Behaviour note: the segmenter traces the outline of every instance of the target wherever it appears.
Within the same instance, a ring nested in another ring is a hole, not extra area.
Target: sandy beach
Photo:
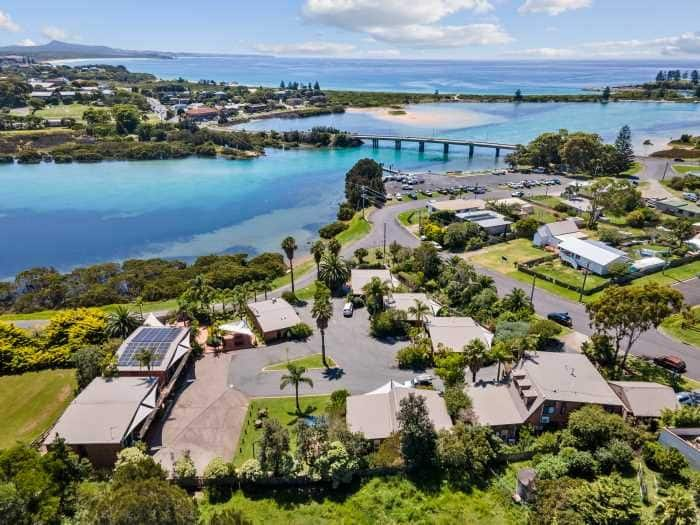
[[[352,113],[362,113],[382,121],[424,128],[429,127],[447,129],[456,129],[500,122],[505,120],[493,115],[472,111],[458,106],[454,107],[450,106],[445,107],[410,105],[398,109],[385,107],[381,108],[349,108],[345,111]]]

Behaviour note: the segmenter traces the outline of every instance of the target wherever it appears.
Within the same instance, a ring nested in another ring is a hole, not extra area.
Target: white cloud
[[[21,27],[11,19],[10,15],[3,11],[0,11],[0,29],[12,32],[16,32],[20,31]]]
[[[354,45],[328,42],[308,41],[310,42],[282,44],[258,44],[253,47],[258,52],[276,55],[311,56],[340,56],[349,54],[355,51],[356,47]]]
[[[367,57],[374,58],[397,58],[401,56],[400,50],[396,49],[384,49],[382,50],[369,50],[365,53]]]
[[[521,13],[545,13],[551,16],[556,16],[567,11],[580,9],[590,7],[593,0],[526,0],[524,4],[517,10]]]
[[[575,56],[578,54],[575,50],[564,48],[548,48],[539,48],[527,49],[513,53],[516,55],[537,58],[566,58]]]
[[[435,48],[493,45],[506,44],[514,40],[501,26],[493,24],[471,24],[462,26],[418,25],[411,25],[392,28],[371,28],[368,32],[376,40],[397,44],[403,44],[414,47]]]
[[[306,20],[370,36],[372,40],[423,48],[438,48],[477,45],[503,44],[512,41],[512,37],[497,23],[479,23],[463,25],[443,25],[438,23],[444,18],[462,11],[470,11],[481,15],[494,9],[490,0],[384,0],[306,0],[302,10],[303,15]]]
[[[28,38],[26,38],[16,43],[20,46],[27,46],[25,47],[34,46],[38,45],[32,40]]]
[[[51,40],[65,40],[69,37],[67,33],[64,29],[54,26],[47,26],[42,29],[42,34],[47,38]]]

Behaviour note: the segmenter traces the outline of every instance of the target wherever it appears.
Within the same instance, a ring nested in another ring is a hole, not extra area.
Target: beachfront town
[[[0,286],[0,386],[8,424],[0,457],[0,480],[23,523],[55,523],[61,511],[82,523],[128,523],[103,519],[131,487],[147,482],[163,496],[154,523],[190,523],[201,513],[213,523],[250,523],[233,515],[256,498],[280,502],[283,490],[300,498],[351,497],[367,483],[436,483],[443,495],[460,493],[459,508],[479,503],[490,507],[484,519],[512,523],[695,523],[700,482],[700,232],[698,136],[681,136],[656,156],[635,156],[626,125],[610,145],[594,134],[556,129],[524,144],[401,135],[353,134],[326,128],[318,148],[366,148],[367,157],[345,167],[345,196],[334,221],[320,228],[314,242],[300,247],[292,235],[279,239],[278,250],[250,256],[236,253],[199,256],[190,262],[137,259],[58,272],[49,266],[25,270]],[[276,88],[161,81],[98,65],[56,69],[6,56],[0,62],[12,72],[31,69],[16,107],[2,115],[3,161],[9,165],[106,161],[113,144],[159,149],[158,158],[181,158],[170,149],[180,141],[187,155],[228,158],[275,144],[249,144],[225,126],[260,115],[302,110],[344,112],[318,85],[284,81]],[[387,146],[395,150],[412,147],[471,158],[478,149],[506,159],[494,169],[474,171],[408,171],[371,160],[373,151]],[[64,477],[33,493],[17,472],[62,470]],[[668,514],[690,516],[687,521],[652,521]],[[39,512],[55,513],[44,522]]]

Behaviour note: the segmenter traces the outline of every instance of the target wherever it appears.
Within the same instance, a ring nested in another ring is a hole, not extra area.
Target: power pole
[[[383,226],[383,258],[385,262],[386,260],[386,239],[387,227],[387,223],[385,222]]]
[[[582,303],[582,299],[585,288],[587,277],[589,270],[587,265],[584,269],[584,278],[583,283],[580,290],[580,293],[578,301]]]
[[[665,165],[664,172],[661,180],[663,181],[667,175],[668,169],[670,165],[669,161],[667,161]]]
[[[531,304],[533,301],[535,289],[536,278],[537,278],[536,274],[533,274],[533,278],[532,282],[530,298]]]

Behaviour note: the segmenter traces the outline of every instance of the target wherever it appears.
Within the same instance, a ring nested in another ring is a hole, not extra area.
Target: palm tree
[[[373,315],[383,309],[383,298],[390,292],[390,288],[388,284],[377,277],[373,277],[363,288],[362,291],[366,298],[368,306],[371,307]]]
[[[430,307],[419,299],[414,299],[414,305],[408,308],[408,314],[414,318],[417,322],[424,326],[428,316],[431,312]]]
[[[505,367],[506,363],[513,362],[514,356],[508,344],[503,341],[498,341],[492,348],[490,354],[497,362],[497,376],[496,380],[500,382],[501,376],[501,364]]]
[[[326,249],[325,245],[322,240],[317,240],[312,246],[310,250],[316,264],[317,270],[317,275],[320,270],[320,263],[322,259]]]
[[[313,381],[309,378],[304,376],[307,370],[305,367],[296,365],[290,362],[287,366],[288,373],[282,376],[280,384],[280,390],[285,389],[288,385],[293,385],[295,389],[295,401],[297,414],[301,415],[301,411],[299,403],[299,384],[307,384],[313,389]]]
[[[333,315],[333,306],[330,297],[330,293],[326,287],[321,283],[317,283],[317,287],[324,287],[316,289],[317,291],[311,313],[316,320],[317,326],[321,334],[322,352],[322,360],[325,367],[328,368],[326,360],[325,339],[325,332]]]
[[[331,238],[333,239],[330,239],[327,246],[328,252],[333,254],[337,256],[340,252],[341,248],[342,247],[340,243],[336,238]]]
[[[342,287],[348,280],[350,275],[350,271],[346,262],[336,254],[330,253],[325,253],[320,264],[319,278],[330,290],[335,291]]]
[[[514,288],[511,292],[503,297],[502,304],[505,310],[512,312],[519,312],[523,310],[532,310],[532,304],[525,291],[519,288]]]
[[[143,348],[134,354],[134,358],[138,361],[141,367],[146,367],[148,372],[149,377],[151,374],[151,366],[155,358],[155,353],[153,349],[149,348]]]
[[[124,339],[130,335],[142,322],[125,306],[119,305],[108,315],[106,328],[107,334],[111,337]]]
[[[481,339],[473,339],[463,347],[465,363],[469,368],[472,373],[472,382],[476,383],[476,375],[482,367],[484,362],[486,359],[488,350],[486,345]]]
[[[268,292],[270,292],[273,290],[272,281],[269,279],[265,279],[265,280],[261,282],[261,290],[264,294],[264,299],[267,300],[268,298]]]
[[[291,277],[291,281],[292,293],[296,292],[295,291],[293,260],[294,254],[298,247],[294,238],[288,235],[281,243],[281,247],[285,254],[289,262]]]

